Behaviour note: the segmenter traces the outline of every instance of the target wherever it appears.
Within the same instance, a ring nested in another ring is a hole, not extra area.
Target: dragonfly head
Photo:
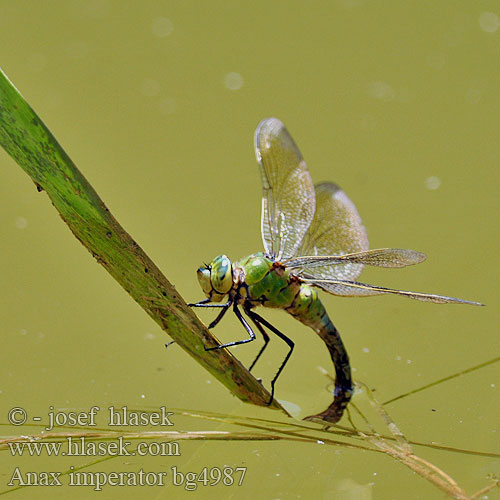
[[[233,273],[232,264],[229,258],[225,255],[219,255],[209,264],[199,268],[197,272],[198,279],[202,289],[206,296],[213,302],[220,302],[229,292],[233,285]]]

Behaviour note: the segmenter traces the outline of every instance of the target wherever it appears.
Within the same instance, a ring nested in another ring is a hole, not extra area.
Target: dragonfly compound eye
[[[233,275],[231,262],[227,256],[223,255],[220,255],[215,258],[211,264],[211,280],[213,288],[215,291],[221,294],[225,294],[229,292],[233,285]]]
[[[197,274],[200,285],[203,291],[208,298],[212,292],[211,275],[211,270],[206,267],[202,267],[197,270]]]

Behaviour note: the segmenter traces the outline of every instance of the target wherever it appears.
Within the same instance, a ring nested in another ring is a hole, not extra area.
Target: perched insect
[[[239,306],[264,337],[264,344],[249,369],[253,368],[267,346],[269,339],[264,327],[271,331],[289,345],[289,351],[271,382],[271,404],[275,384],[291,355],[295,343],[253,310],[257,306],[283,309],[316,332],[326,344],[334,364],[336,377],[333,403],[322,413],[309,417],[333,423],[340,419],[354,391],[348,355],[338,332],[329,317],[314,286],[332,294],[343,296],[366,296],[384,294],[396,294],[419,300],[438,303],[481,304],[452,297],[391,289],[355,282],[364,265],[395,268],[421,263],[425,258],[425,254],[412,250],[386,248],[369,250],[367,234],[354,204],[338,186],[332,183],[313,184],[303,157],[283,124],[277,118],[267,118],[260,123],[255,134],[255,149],[263,186],[261,231],[265,250],[233,263],[226,255],[219,255],[210,264],[198,269],[197,273],[201,287],[207,298],[189,306],[200,307],[218,307],[223,309],[209,327],[217,325],[232,304],[236,316],[248,333],[249,338],[220,345],[206,350],[224,348],[250,342],[256,338],[251,327],[240,311]],[[220,304],[226,296],[227,302]]]

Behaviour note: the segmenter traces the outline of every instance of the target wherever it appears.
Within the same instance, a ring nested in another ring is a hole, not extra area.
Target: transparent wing
[[[321,256],[300,256],[287,261],[283,262],[288,269],[305,268],[310,272],[310,270],[320,267],[339,265],[351,263],[367,265],[378,267],[397,268],[417,264],[425,260],[426,256],[424,253],[412,250],[404,249],[384,248],[382,249],[375,249],[343,255]]]
[[[261,230],[265,251],[271,257],[279,261],[295,256],[313,219],[315,208],[315,197],[314,188],[304,160],[292,138],[281,121],[275,118],[264,119],[258,126],[255,135],[255,151],[260,168],[263,189]]]
[[[438,303],[454,303],[476,305],[482,306],[483,304],[476,302],[446,296],[399,290],[376,286],[358,282],[345,280],[318,280],[312,277],[306,277],[302,279],[305,283],[317,286],[330,293],[335,295],[346,296],[369,296],[385,294],[395,294],[422,301]]]
[[[315,186],[316,200],[316,209],[313,220],[305,236],[298,255],[303,256],[340,256],[346,254],[354,254],[367,251],[369,247],[367,234],[357,210],[355,206],[339,186],[332,183],[321,183]],[[310,267],[305,265],[303,271],[312,275],[316,278],[331,279],[357,279],[364,265],[359,261],[345,259],[337,265],[321,265],[317,263]]]

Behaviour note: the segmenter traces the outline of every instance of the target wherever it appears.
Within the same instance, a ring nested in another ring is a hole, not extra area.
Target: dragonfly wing
[[[317,286],[330,293],[335,295],[346,296],[369,296],[385,294],[394,294],[426,302],[443,303],[452,303],[476,305],[484,305],[480,303],[457,298],[433,294],[430,294],[400,290],[376,286],[358,282],[345,280],[318,280],[313,277],[303,278],[306,283]]]
[[[319,256],[351,254],[368,251],[369,246],[367,234],[357,210],[355,206],[340,187],[332,183],[320,183],[315,186],[316,200],[316,209],[313,220],[305,236],[298,255],[313,256]],[[351,261],[346,261],[338,265],[314,266],[314,270],[305,266],[303,270],[316,278],[333,279],[357,279],[364,265]]]
[[[274,117],[263,120],[258,126],[255,135],[255,148],[257,159],[260,167],[263,190],[262,203],[262,217],[261,228],[263,241],[266,253],[271,257],[279,261],[295,256],[313,219],[315,208],[315,194],[313,184],[305,162],[299,150],[282,122]]]
[[[314,268],[351,263],[355,263],[377,267],[394,268],[404,267],[422,262],[427,257],[424,253],[412,250],[391,248],[382,248],[341,255],[321,256],[317,255],[305,256],[300,256],[284,262],[288,269],[305,268],[309,271]]]

